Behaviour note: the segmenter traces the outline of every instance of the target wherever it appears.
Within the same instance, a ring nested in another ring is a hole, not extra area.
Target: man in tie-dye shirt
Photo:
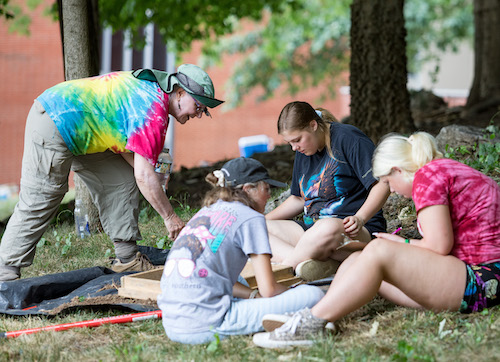
[[[223,102],[214,98],[214,87],[209,75],[196,65],[184,64],[179,67],[177,73],[170,74],[156,70],[142,69],[132,72],[116,72],[95,77],[63,82],[47,90],[36,99],[27,119],[19,201],[8,224],[0,245],[0,281],[20,278],[20,268],[31,265],[34,257],[36,244],[57,212],[60,203],[68,189],[68,176],[71,169],[77,173],[86,184],[98,209],[103,228],[114,242],[116,255],[112,269],[119,272],[130,270],[147,270],[153,267],[148,259],[138,251],[136,241],[141,239],[138,224],[139,196],[141,192],[163,218],[170,238],[174,239],[185,224],[175,213],[154,170],[154,166],[164,145],[170,115],[183,125],[191,118],[201,118],[202,114],[210,115],[206,107],[215,107]]]

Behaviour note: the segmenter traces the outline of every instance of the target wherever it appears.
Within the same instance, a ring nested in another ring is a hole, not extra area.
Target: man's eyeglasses
[[[211,115],[208,110],[207,107],[203,106],[193,97],[192,97],[195,103],[197,108],[196,109],[197,114],[205,113],[206,116],[211,117]]]

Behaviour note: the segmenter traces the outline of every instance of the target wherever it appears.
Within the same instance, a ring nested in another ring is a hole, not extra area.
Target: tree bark
[[[97,0],[58,0],[63,51],[64,68],[65,72],[65,79],[68,80],[83,78],[100,74],[99,73],[98,36],[99,32],[99,25],[97,7]],[[75,199],[81,199],[89,215],[89,224],[91,231],[102,231],[102,225],[101,225],[97,208],[92,201],[90,193],[84,183],[76,173],[74,174],[75,192]]]
[[[351,9],[351,52],[350,75],[351,113],[352,123],[362,130],[375,142],[388,132],[412,133],[415,129],[411,115],[409,94],[407,88],[406,32],[403,13],[404,0],[393,0],[389,1],[381,0],[354,0]]]
[[[474,78],[470,91],[466,106],[466,115],[472,115],[480,113],[485,110],[494,114],[498,109],[500,102],[500,0],[474,0],[474,22],[475,28],[474,45],[475,55]]]

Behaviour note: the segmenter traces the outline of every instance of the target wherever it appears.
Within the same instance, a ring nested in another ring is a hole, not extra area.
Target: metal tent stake
[[[61,331],[73,328],[94,327],[106,324],[116,324],[133,322],[151,319],[158,319],[162,318],[162,314],[161,310],[147,312],[130,314],[95,319],[84,321],[54,325],[43,327],[15,331],[1,332],[0,334],[0,338],[12,338],[27,334],[31,334],[43,331]]]

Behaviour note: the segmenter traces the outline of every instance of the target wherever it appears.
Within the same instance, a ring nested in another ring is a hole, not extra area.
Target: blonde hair
[[[287,104],[282,110],[279,116],[277,124],[278,132],[280,134],[284,131],[301,131],[309,127],[311,121],[314,120],[318,123],[318,128],[324,135],[325,146],[330,157],[334,157],[331,147],[330,132],[330,124],[338,121],[333,115],[332,113],[325,109],[321,108],[314,109],[309,103],[296,101]],[[316,111],[320,112],[321,116],[316,112]]]
[[[408,179],[412,180],[417,170],[432,160],[443,157],[443,154],[437,150],[436,142],[433,136],[425,132],[417,132],[408,138],[398,134],[389,134],[382,139],[374,152],[372,160],[373,162],[373,173],[374,177],[378,178],[389,175],[392,171],[394,167],[400,168]]]
[[[202,205],[207,207],[215,203],[219,200],[225,201],[229,202],[238,201],[251,208],[257,210],[257,205],[247,192],[243,190],[243,186],[260,187],[262,183],[265,183],[265,181],[259,181],[255,183],[249,183],[238,185],[234,187],[226,186],[219,186],[219,178],[212,172],[205,177],[205,179],[213,188],[212,190],[208,191],[202,201]]]

